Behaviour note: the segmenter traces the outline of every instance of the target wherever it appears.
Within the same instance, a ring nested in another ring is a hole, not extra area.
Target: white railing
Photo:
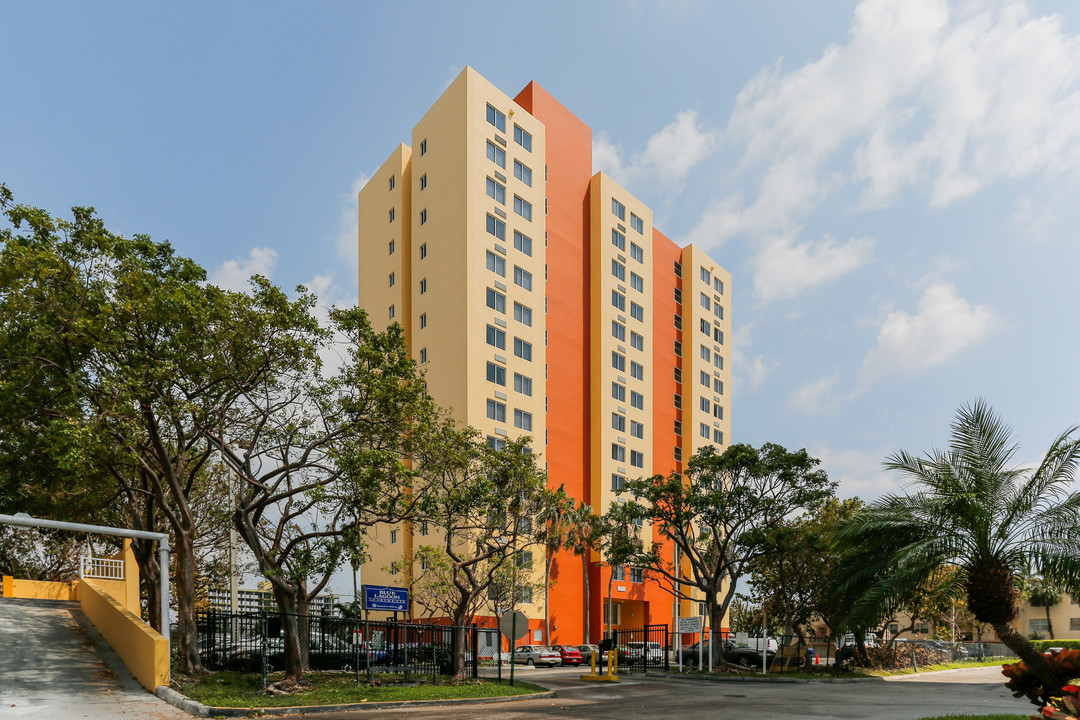
[[[125,579],[125,564],[123,560],[91,557],[84,556],[80,558],[80,577],[100,579],[121,580]]]

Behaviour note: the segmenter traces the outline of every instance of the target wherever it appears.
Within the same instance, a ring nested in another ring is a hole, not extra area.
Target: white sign
[[[694,616],[690,617],[679,617],[678,628],[679,633],[698,633],[702,632],[702,622],[703,618],[700,616]]]

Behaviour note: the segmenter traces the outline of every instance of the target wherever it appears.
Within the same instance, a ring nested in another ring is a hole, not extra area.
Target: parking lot
[[[1034,706],[1012,697],[1004,688],[998,668],[984,668],[910,677],[901,680],[822,683],[722,682],[664,677],[658,674],[623,675],[621,684],[583,683],[579,678],[582,668],[516,669],[516,678],[545,685],[559,692],[557,699],[525,700],[482,706],[416,708],[386,711],[367,711],[321,716],[327,720],[366,717],[407,717],[419,720],[485,718],[508,720],[539,718],[586,718],[628,720],[656,720],[657,716],[701,718],[790,717],[837,718],[874,718],[878,720],[915,720],[933,715],[1002,713],[1033,714]]]

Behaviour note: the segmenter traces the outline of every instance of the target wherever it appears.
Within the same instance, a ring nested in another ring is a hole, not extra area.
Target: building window
[[[514,176],[528,186],[532,187],[532,170],[528,167],[524,165],[519,161],[515,160],[514,165]]]
[[[527,431],[532,431],[532,414],[519,409],[515,409],[514,414],[515,415],[514,422],[515,427]]]
[[[422,225],[426,224],[427,218],[427,212],[426,208],[421,211],[420,216],[420,225]]]
[[[724,388],[723,381],[718,378],[713,378],[713,388],[715,393],[722,395]]]
[[[712,326],[710,322],[706,319],[702,318],[700,321],[700,331],[707,336],[710,336]]]
[[[638,321],[644,322],[644,308],[640,305],[635,302],[631,302],[631,306],[630,313],[632,318]]]
[[[505,350],[506,342],[506,336],[505,331],[491,325],[486,325],[486,340],[488,344],[499,349]]]
[[[682,436],[682,422],[675,419],[673,427],[675,435]]]
[[[714,278],[713,285],[714,285],[714,289],[717,294],[723,295],[724,291],[724,283],[718,278]]]
[[[680,394],[674,394],[673,399],[673,404],[676,409],[682,409],[682,398]]]
[[[674,288],[674,299],[677,304],[682,304],[682,291],[678,288]]]
[[[420,155],[422,156],[426,155],[427,149],[427,143],[426,139],[421,142],[420,147]]]
[[[520,197],[516,195],[514,197],[514,212],[528,221],[532,221],[532,205]]]
[[[493,436],[488,436],[487,439],[488,446],[492,449],[498,451],[502,451],[505,447],[505,440],[501,438]]]
[[[708,347],[704,346],[700,346],[699,350],[700,356],[703,360],[707,362],[711,361],[711,352]]]
[[[642,335],[635,332],[631,331],[630,343],[633,348],[640,351],[643,351],[644,344]]]
[[[388,316],[391,321],[395,318],[395,304],[394,306],[393,304],[389,306],[388,312]]]
[[[630,224],[633,230],[634,230],[640,234],[643,234],[643,220],[635,214],[631,212]]]
[[[612,305],[616,308],[621,311],[625,311],[625,296],[613,289],[611,293],[612,299]]]
[[[704,293],[700,293],[700,303],[702,307],[706,310],[711,310],[711,299]]]
[[[612,413],[612,429],[613,429],[619,432],[625,432],[626,417],[618,413]]]
[[[714,402],[712,411],[715,419],[722,420],[723,418],[723,406]]]
[[[630,432],[631,436],[639,439],[643,439],[643,433],[644,427],[643,423],[635,421],[631,421],[630,426]]]
[[[626,240],[624,235],[618,231],[612,228],[612,244],[616,246],[620,251],[625,251]]]
[[[716,368],[722,370],[723,368],[723,357],[720,353],[716,352],[713,357],[713,363]]]
[[[699,398],[699,406],[700,410],[707,414],[710,412],[710,408],[711,404],[707,398]]]
[[[425,520],[420,523],[420,527],[419,531],[421,536],[427,536],[429,532],[428,521]]]
[[[682,462],[682,447],[674,447],[673,451],[673,459],[677,462]]]
[[[514,306],[514,319],[517,321],[522,323],[527,326],[532,326],[532,310],[529,308],[515,301]]]
[[[710,376],[708,371],[700,371],[700,384],[706,387],[710,387]]]
[[[637,409],[644,409],[644,398],[643,394],[635,391],[631,391],[631,397],[630,402],[631,406]]]
[[[642,452],[632,450],[630,454],[630,464],[634,467],[643,468],[644,460],[644,456]]]
[[[505,313],[505,295],[502,294],[488,287],[487,292],[487,307],[488,307],[500,313]]]
[[[395,187],[395,176],[391,175],[388,180],[388,190],[392,191]]]
[[[625,221],[626,210],[624,205],[616,200],[617,199],[612,198],[612,210],[613,214],[621,220]]]
[[[612,258],[611,264],[613,276],[621,281],[625,281],[626,268],[623,264]]]
[[[388,253],[389,255],[393,255],[395,251],[396,247],[395,240],[391,240],[388,244]]]
[[[612,473],[611,478],[611,489],[616,492],[622,492],[625,488],[626,477],[617,473]]]
[[[718,327],[713,329],[713,339],[717,344],[724,345],[724,334],[722,330]]]
[[[391,272],[388,277],[388,281],[389,287],[393,287],[395,284],[395,273]]]
[[[425,329],[427,325],[427,317],[426,313],[422,313],[419,318],[419,323],[420,329]]]
[[[515,338],[514,343],[514,355],[526,361],[532,361],[532,344],[519,338]]]
[[[419,288],[419,294],[425,294],[427,290],[427,281],[425,277],[420,281]]]
[[[707,285],[709,285],[711,281],[711,275],[708,269],[704,267],[700,267],[700,275],[701,281]]]
[[[639,246],[634,243],[631,243],[630,250],[630,254],[633,259],[640,263],[643,263],[644,257],[643,249]]]
[[[617,352],[613,351],[612,354],[612,367],[620,372],[625,372],[626,362],[625,356]]]
[[[631,360],[630,367],[630,373],[632,378],[639,380],[643,380],[644,373],[644,369],[642,364],[632,361]]]
[[[420,352],[419,361],[422,364],[428,362],[428,353],[427,348],[422,348]]]
[[[715,316],[719,319],[723,321],[724,313],[723,306],[718,303],[714,303],[713,311]]]
[[[425,172],[420,178],[419,185],[421,191],[425,190],[427,186],[427,175]]]
[[[502,132],[505,132],[506,124],[506,118],[505,114],[497,110],[489,104],[487,106],[487,121],[497,129]]]
[[[625,342],[626,332],[625,326],[614,320],[612,322],[612,336],[621,342]]]
[[[505,277],[505,259],[502,257],[489,250],[486,253],[486,268],[501,277]]]
[[[530,584],[526,584],[516,587],[517,602],[521,604],[528,604],[533,602],[533,586]]]
[[[532,396],[532,382],[531,378],[515,373],[514,378],[514,388],[516,392],[528,396]]]
[[[618,462],[625,462],[625,447],[617,443],[611,443],[611,458]]]
[[[710,438],[711,433],[711,429],[709,425],[705,423],[700,423],[699,429],[701,436],[707,440]]]
[[[395,528],[390,531],[390,544],[396,544],[397,542],[398,532]]]
[[[505,240],[505,223],[492,215],[487,215],[486,226],[488,234],[491,234],[500,240]]]
[[[676,383],[682,383],[682,370],[678,367],[673,368],[674,379]]]
[[[388,213],[388,221],[389,223],[393,223],[395,219],[396,214],[396,210],[395,208],[391,208]]]
[[[532,148],[532,135],[519,126],[515,124],[514,129],[514,141],[526,150],[531,152]]]
[[[498,166],[505,169],[506,163],[505,151],[489,141],[487,143],[487,158],[493,162]]]
[[[528,291],[532,291],[532,277],[531,273],[518,266],[515,266],[514,271],[514,283]]]
[[[631,273],[630,282],[631,287],[635,290],[639,292],[644,292],[644,283],[643,278],[635,273]]]
[[[486,180],[487,195],[500,204],[505,205],[505,201],[506,187],[489,177]]]
[[[427,255],[427,247],[426,242],[420,246],[419,252],[419,256],[421,260],[425,259]]]
[[[673,319],[675,329],[681,330],[683,328],[681,315],[674,314]]]
[[[528,256],[532,256],[532,239],[517,231],[514,231],[514,248]]]
[[[619,402],[625,402],[626,396],[626,386],[614,381],[613,381],[611,385],[613,399]]]
[[[506,386],[506,369],[500,365],[489,361],[486,365],[487,377],[488,381],[501,386]]]
[[[630,582],[635,583],[640,583],[644,582],[644,576],[643,569],[638,567],[630,567]]]
[[[673,274],[681,279],[682,276],[682,265],[677,261],[673,261]]]

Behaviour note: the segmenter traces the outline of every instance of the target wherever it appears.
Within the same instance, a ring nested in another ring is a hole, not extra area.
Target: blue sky
[[[946,441],[947,424],[960,404],[982,395],[1014,425],[1030,461],[1062,430],[1079,420],[1076,357],[1078,182],[1080,159],[1080,9],[1066,2],[723,2],[671,2],[183,4],[6,2],[0,24],[0,177],[22,202],[53,209],[92,204],[115,230],[167,239],[225,284],[235,285],[255,270],[288,287],[308,283],[328,303],[349,303],[356,295],[355,192],[466,63],[511,95],[535,79],[594,129],[596,162],[654,208],[657,225],[679,242],[698,242],[733,272],[733,440],[808,448],[841,483],[841,494],[873,497],[896,486],[879,462],[895,449],[923,450]]]

